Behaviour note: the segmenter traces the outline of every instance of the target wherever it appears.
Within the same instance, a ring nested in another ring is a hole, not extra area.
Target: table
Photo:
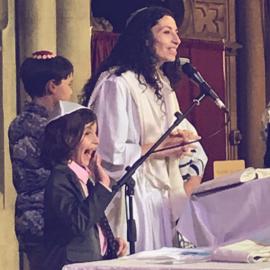
[[[270,262],[264,263],[255,263],[251,264],[243,263],[232,263],[210,262],[212,252],[212,248],[197,248],[191,249],[169,248],[161,248],[161,249],[150,251],[146,251],[113,260],[101,261],[85,263],[72,264],[64,266],[63,270],[129,270],[185,270],[205,269],[210,270],[235,270],[270,269]]]
[[[270,262],[264,263],[253,264],[237,263],[231,263],[209,262],[205,262],[185,264],[171,265],[173,264],[157,264],[153,263],[153,264],[146,263],[142,261],[132,259],[126,260],[117,259],[109,261],[102,261],[86,263],[72,264],[64,266],[62,270],[202,270],[200,269],[209,270],[266,270],[270,270]]]
[[[258,235],[260,239],[269,243],[270,237],[270,178],[264,178],[246,182],[240,185],[208,194],[196,196],[192,196],[184,208],[184,212],[179,221],[177,229],[192,242],[197,246],[217,246],[245,239],[251,239]]]
[[[186,236],[198,246],[210,246],[214,248],[215,246],[247,238],[254,238],[254,234],[264,233],[268,230],[269,241],[270,239],[270,217],[269,213],[270,205],[270,178],[247,182],[232,188],[211,193],[206,195],[194,196],[188,201],[184,209],[183,215],[178,225],[178,229]],[[63,266],[63,270],[175,270],[197,270],[201,269],[214,270],[270,270],[270,262],[253,264],[241,263],[209,262],[197,262],[176,264],[170,263],[157,263],[153,260],[147,262],[136,257],[137,253],[131,256],[114,260],[75,264]],[[265,234],[262,234],[260,239],[265,240]]]

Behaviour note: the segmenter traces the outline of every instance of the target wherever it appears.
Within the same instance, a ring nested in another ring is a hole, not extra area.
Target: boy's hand
[[[117,237],[116,240],[117,242],[118,240],[119,248],[117,253],[118,257],[119,257],[123,256],[127,254],[128,245],[126,241],[123,239],[119,237]]]
[[[95,182],[99,182],[103,184],[104,186],[109,187],[110,187],[110,179],[101,164],[101,158],[99,154],[95,153],[94,157],[91,160],[89,166],[92,176],[93,177]]]

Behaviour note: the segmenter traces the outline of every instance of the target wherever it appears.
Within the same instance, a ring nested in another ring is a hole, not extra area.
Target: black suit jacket
[[[93,261],[102,259],[100,252],[100,245],[97,224],[104,215],[104,211],[111,200],[113,196],[111,192],[102,185],[97,183],[91,192],[92,194],[86,198],[83,193],[82,188],[74,172],[67,165],[58,165],[53,169],[48,181],[45,193],[45,242],[47,253],[46,259],[43,264],[44,269],[51,270],[61,269],[63,265],[70,263]]]

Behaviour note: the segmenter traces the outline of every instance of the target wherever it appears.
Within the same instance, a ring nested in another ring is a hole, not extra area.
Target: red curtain
[[[188,117],[188,118],[194,125],[202,137],[202,143],[209,159],[205,174],[205,180],[213,178],[213,160],[226,160],[226,133],[225,129],[213,137],[209,138],[209,136],[224,125],[225,121],[224,114],[216,106],[210,98],[205,98],[198,107],[195,108]],[[181,57],[185,57],[192,59],[192,63],[200,72],[205,79],[215,90],[223,101],[225,98],[225,82],[224,59],[224,46],[223,42],[213,42],[197,40],[183,39],[179,49]],[[106,58],[117,41],[118,34],[107,32],[93,32],[91,43],[92,45],[92,72],[94,72],[102,61],[102,60]],[[199,95],[199,88],[191,82],[184,76],[180,83],[178,84],[176,92],[182,112],[185,112],[188,107],[192,104],[193,99]]]
[[[100,64],[109,54],[111,50],[114,46],[117,40],[119,34],[110,32],[103,32],[95,31],[92,33],[91,46],[91,68],[93,74],[97,69]]]

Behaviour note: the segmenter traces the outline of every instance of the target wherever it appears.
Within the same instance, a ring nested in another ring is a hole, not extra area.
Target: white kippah
[[[81,105],[77,103],[68,101],[59,101],[58,105],[56,105],[56,106],[52,112],[51,112],[49,116],[49,121],[47,122],[51,122],[54,121],[59,118],[63,116],[71,113],[80,109],[88,109],[90,108]]]

